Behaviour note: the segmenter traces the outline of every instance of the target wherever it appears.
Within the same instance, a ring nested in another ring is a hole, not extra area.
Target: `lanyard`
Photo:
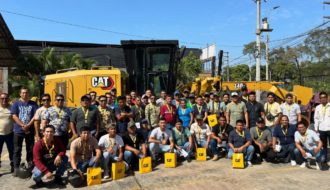
[[[52,150],[54,150],[54,144],[50,147],[52,148],[49,148],[45,138],[43,138],[44,143],[48,152],[49,152],[50,157],[52,157]]]
[[[59,119],[62,120],[63,113],[63,109],[56,107],[55,109],[59,116]]]
[[[328,104],[324,106],[322,104],[322,112],[323,120],[326,114],[326,109],[327,109],[329,105]]]
[[[261,131],[261,134],[258,128],[257,126],[256,128],[258,139],[259,141],[262,136],[264,131]]]
[[[134,147],[136,147],[136,139],[137,141],[136,135],[129,135],[131,139],[134,144]]]
[[[284,131],[282,125],[281,127],[282,132],[286,137],[288,134],[288,126]]]
[[[302,142],[305,143],[307,139],[308,133],[307,129],[302,139]]]
[[[181,111],[182,115],[184,115],[186,111],[186,109],[183,109],[181,106]]]
[[[198,113],[201,114],[202,110],[202,106],[195,105],[197,106]]]
[[[166,104],[166,106],[168,110],[169,113],[170,111],[171,116],[173,114],[172,109],[172,107]]]
[[[287,102],[285,106],[288,113],[287,113],[289,117],[293,104],[292,105],[288,105]]]
[[[220,128],[221,134],[224,134],[226,130],[227,126],[227,124],[222,131],[221,129],[221,125]]]
[[[84,162],[85,159],[85,155],[86,151],[87,141],[86,143],[82,142],[81,141],[82,145],[82,153],[81,157]]]
[[[237,133],[240,137],[245,138],[245,134],[243,130],[241,134],[240,132],[236,130]]]
[[[87,124],[88,115],[89,111],[89,108],[87,108],[86,112],[83,107],[82,110],[84,114],[85,125],[86,124]]]
[[[178,129],[177,131],[180,136],[181,143],[182,141],[183,143],[185,138],[183,137],[185,137],[183,132],[185,131],[180,132]],[[183,128],[182,130],[184,130]]]
[[[212,109],[213,113],[219,110],[220,110],[220,102],[217,102],[213,101],[212,104]],[[215,105],[216,105],[217,106],[215,106]],[[216,110],[215,108],[216,107]]]

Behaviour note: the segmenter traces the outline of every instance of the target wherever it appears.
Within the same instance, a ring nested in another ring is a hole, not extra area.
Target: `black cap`
[[[265,123],[264,119],[260,117],[257,119],[257,123]]]
[[[84,95],[81,97],[81,101],[88,100],[90,100],[90,97],[86,95]]]
[[[195,98],[195,95],[193,94],[189,94],[189,98]]]

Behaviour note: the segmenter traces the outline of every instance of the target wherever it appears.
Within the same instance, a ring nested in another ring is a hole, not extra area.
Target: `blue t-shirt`
[[[14,103],[11,108],[11,113],[12,115],[16,115],[24,124],[28,124],[33,118],[33,117],[35,113],[38,108],[38,105],[34,102],[33,101],[23,102],[19,100]],[[14,133],[19,134],[23,134],[24,132],[21,126],[16,123],[14,123]],[[30,128],[30,131],[32,132],[34,131],[34,127],[33,124]]]
[[[295,143],[294,137],[296,129],[296,127],[292,125],[289,125],[287,129],[287,131],[282,129],[281,125],[279,125],[275,127],[273,133],[273,137],[275,137],[279,139],[280,143],[280,145],[288,145],[294,143]]]
[[[232,130],[229,135],[229,142],[233,144],[235,148],[238,148],[242,146],[247,142],[252,140],[249,130],[245,129],[243,129],[242,134],[243,132],[242,136],[237,133],[236,130]]]
[[[178,109],[178,115],[180,120],[182,120],[182,126],[186,128],[187,127],[189,126],[190,120],[190,114],[192,111],[192,109],[187,107],[186,108],[183,114],[182,110],[181,105]]]

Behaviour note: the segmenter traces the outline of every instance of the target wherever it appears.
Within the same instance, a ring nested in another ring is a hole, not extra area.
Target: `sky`
[[[157,39],[170,39],[179,40],[180,45],[195,48],[203,48],[210,44],[216,44],[217,50],[221,49],[229,53],[229,60],[234,64],[246,62],[248,59],[239,58],[242,54],[243,45],[255,40],[256,20],[256,3],[252,0],[154,0],[58,0],[54,1],[36,0],[0,0],[0,11],[15,39],[78,42],[110,44],[120,44],[120,40]],[[269,35],[271,41],[297,35],[307,31],[324,22],[323,16],[330,16],[330,5],[323,5],[323,0],[270,0],[262,1],[261,6],[261,17],[268,17],[270,27],[274,29]],[[90,27],[86,28],[40,20],[35,17],[48,19],[71,24]],[[270,48],[278,46],[278,42],[270,43]],[[273,11],[274,6],[281,6]],[[30,17],[18,15],[19,14],[27,15]],[[264,34],[261,40],[265,40]]]

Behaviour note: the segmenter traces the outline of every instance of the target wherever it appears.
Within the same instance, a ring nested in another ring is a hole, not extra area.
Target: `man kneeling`
[[[241,120],[237,120],[236,123],[236,129],[230,132],[229,139],[229,145],[230,149],[228,153],[228,158],[231,159],[234,152],[235,153],[243,153],[245,157],[245,163],[247,163],[247,165],[251,167],[252,165],[251,161],[254,152],[254,148],[251,144],[251,140],[252,141],[250,133],[247,129],[243,129],[243,121]]]
[[[54,139],[55,128],[51,125],[47,125],[44,130],[43,134],[43,138],[36,142],[33,149],[33,159],[35,166],[32,172],[33,174],[33,179],[39,187],[44,185],[43,181],[41,180],[44,175],[46,179],[48,181],[55,179],[54,181],[59,185],[64,185],[61,176],[64,174],[68,160],[67,156],[65,155],[66,151],[61,141]],[[53,171],[57,170],[54,178]]]
[[[77,170],[83,178],[83,173],[85,173],[86,172],[88,167],[95,167],[100,165],[101,161],[101,151],[98,145],[98,143],[97,139],[92,136],[90,132],[90,128],[88,127],[82,127],[80,130],[80,137],[76,139],[71,143],[70,150],[70,162],[72,169]],[[93,156],[93,151],[97,152],[95,156]]]
[[[322,149],[323,144],[318,135],[313,131],[309,129],[307,129],[307,127],[303,122],[299,122],[297,125],[298,131],[295,132],[295,142],[296,148],[294,151],[298,163],[302,163],[300,167],[306,167],[304,166],[310,167],[310,163],[305,161],[311,160],[310,159],[310,158],[315,156],[316,160],[316,170],[320,170],[321,163],[325,161],[324,152]]]

